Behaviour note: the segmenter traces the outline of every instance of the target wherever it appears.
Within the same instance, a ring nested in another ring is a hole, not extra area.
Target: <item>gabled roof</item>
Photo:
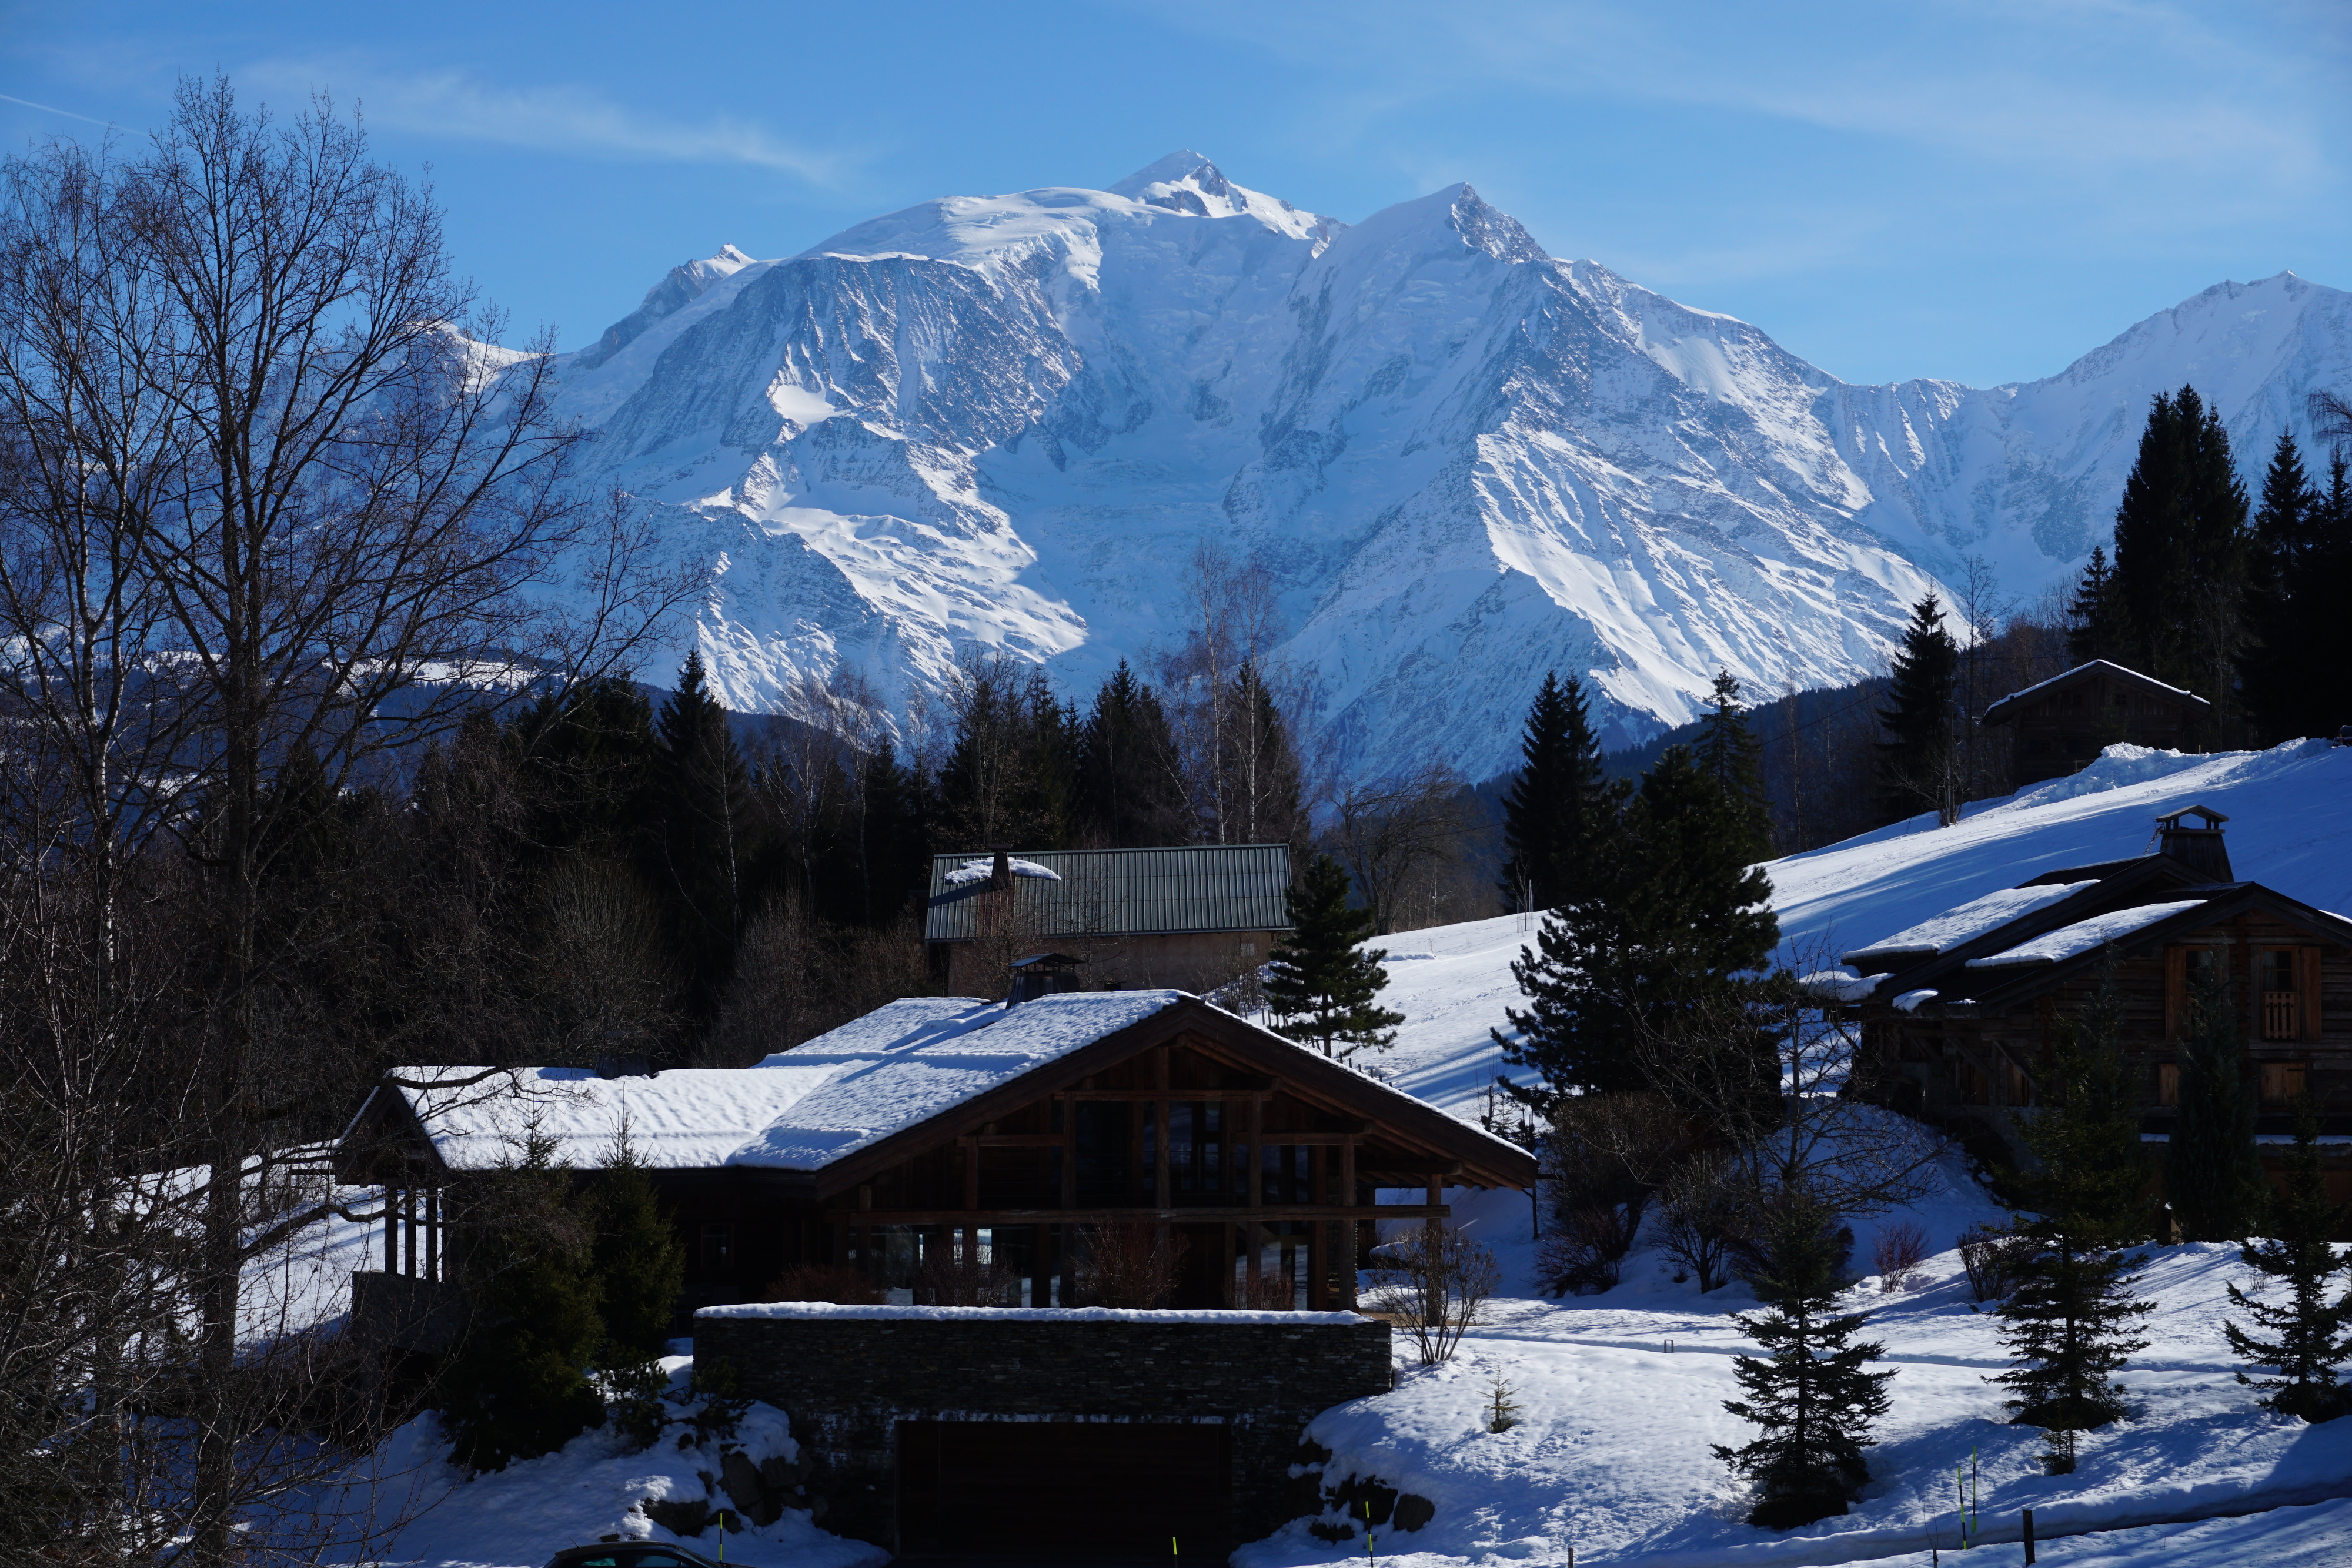
[[[2013,716],[2012,704],[2021,708],[2032,699],[2101,676],[2118,681],[2144,693],[2185,707],[2210,709],[2210,702],[2184,689],[2172,686],[2124,666],[2104,660],[2094,660],[2051,678],[2005,696],[1987,707],[1980,722],[1988,726],[2005,722]]]
[[[992,897],[1015,899],[1026,931],[1041,938],[1286,930],[1286,892],[1290,879],[1289,852],[1284,843],[1028,852],[1013,863],[1033,867],[1004,892],[993,891],[987,873],[993,857],[971,852],[934,856],[925,932],[926,942],[961,941],[974,937],[980,900]]]
[[[1904,1012],[1920,1010],[1932,999],[1935,1010],[1969,1009],[1979,1014],[1998,1014],[2032,1000],[2095,966],[2114,948],[2158,946],[2185,939],[2211,925],[2258,908],[2326,942],[2352,945],[2352,920],[2307,904],[2257,883],[2239,883],[2177,888],[2196,896],[2165,898],[2093,912],[2053,925],[2039,915],[1990,932],[1962,947],[1902,974],[1902,996],[1885,998]]]
[[[518,1094],[485,1094],[476,1082],[483,1070],[447,1067],[396,1070],[374,1095],[407,1119],[446,1171],[483,1170],[514,1163],[529,1133],[553,1139],[555,1159],[582,1169],[611,1164],[624,1121],[637,1157],[652,1169],[751,1169],[814,1177],[820,1195],[853,1186],[866,1172],[1103,1068],[1184,1028],[1202,1033],[1308,1095],[1344,1104],[1403,1139],[1448,1151],[1475,1183],[1530,1186],[1534,1162],[1523,1150],[1346,1066],[1181,991],[1061,992],[1012,1008],[970,998],[907,998],[746,1069],[671,1069],[655,1076],[604,1080],[583,1069],[525,1069],[516,1073]],[[436,1090],[436,1080],[468,1088]]]

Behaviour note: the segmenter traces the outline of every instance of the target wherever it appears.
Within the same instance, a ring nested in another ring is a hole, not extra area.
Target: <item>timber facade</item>
[[[2243,1080],[2257,1106],[2257,1134],[2266,1167],[2278,1171],[2292,1134],[2294,1101],[2307,1092],[2320,1122],[2332,1197],[2352,1201],[2352,922],[2229,872],[2219,815],[2195,808],[2160,820],[2158,854],[2053,872],[1993,897],[2030,903],[2038,890],[2052,896],[2022,913],[1971,930],[1966,918],[1944,917],[1952,940],[1926,952],[1895,938],[1844,955],[1852,968],[1878,972],[1875,985],[1853,1008],[1865,1050],[1900,1082],[1903,1107],[1972,1135],[2016,1161],[2024,1158],[2015,1124],[2037,1106],[2066,1020],[2084,1017],[2105,994],[2117,1009],[2117,1037],[2141,1106],[2143,1136],[2154,1145],[2168,1138],[2178,1117],[2179,1051],[2194,1015],[2196,977],[2211,974],[2225,983],[2238,1029]]]
[[[2038,685],[2007,695],[1987,708],[1980,722],[1986,727],[2009,726],[2012,734],[2012,782],[2018,788],[2074,773],[2096,758],[2106,745],[2123,742],[2162,749],[2190,750],[2210,706],[2205,699],[2105,660],[2095,660]]]
[[[543,1071],[523,1092],[548,1096],[568,1140],[562,1155],[593,1182],[626,1107],[638,1150],[687,1249],[688,1291],[681,1309],[773,1300],[777,1280],[798,1264],[856,1269],[894,1301],[912,1301],[924,1262],[945,1248],[989,1260],[1018,1281],[1008,1306],[1085,1305],[1078,1265],[1106,1228],[1143,1226],[1181,1251],[1180,1278],[1168,1307],[1318,1311],[1352,1307],[1356,1270],[1381,1220],[1446,1218],[1445,1186],[1532,1187],[1536,1166],[1528,1152],[1194,997],[1172,992],[1055,994],[1010,1008],[954,998],[901,1002],[749,1069],[676,1071],[622,1081]],[[344,1143],[341,1180],[387,1185],[414,1197],[397,1208],[438,1222],[457,1190],[499,1162],[499,1145],[458,1113],[437,1113],[429,1092],[391,1085],[373,1095]],[[439,1260],[446,1251],[437,1225],[386,1238],[387,1273],[404,1258]],[[1402,1187],[1421,1201],[1377,1203]],[[926,1105],[970,1083],[973,1092]]]

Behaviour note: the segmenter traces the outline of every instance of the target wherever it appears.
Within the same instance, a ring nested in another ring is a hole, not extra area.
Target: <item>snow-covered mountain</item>
[[[1286,634],[1278,657],[1312,685],[1341,766],[1373,773],[1439,750],[1478,777],[1509,764],[1517,721],[1547,668],[1582,672],[1604,697],[1610,742],[1633,742],[1691,716],[1718,664],[1766,692],[1852,680],[1881,663],[1911,601],[1980,553],[2012,591],[2033,591],[2074,566],[2105,528],[2150,393],[2194,381],[2256,458],[2313,387],[2352,385],[2352,297],[2292,277],[2217,287],[2130,330],[2049,381],[1981,392],[1938,381],[1853,387],[1806,364],[1746,322],[1678,305],[1595,264],[1550,259],[1515,222],[1459,184],[1348,225],[1232,183],[1206,158],[1180,152],[1111,186],[937,200],[862,225],[788,259],[753,260],[732,247],[676,269],[562,373],[566,411],[603,434],[599,461],[615,480],[665,508],[669,546],[710,573],[693,633],[731,706],[792,712],[796,677],[856,666],[889,698],[939,684],[966,644],[1044,659],[1076,691],[1182,635],[1186,573],[1202,546],[1273,574]]]

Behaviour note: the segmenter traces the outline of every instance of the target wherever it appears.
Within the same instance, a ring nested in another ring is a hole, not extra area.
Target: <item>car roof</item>
[[[567,1548],[557,1552],[546,1568],[583,1568],[586,1565],[608,1561],[617,1568],[628,1568],[659,1553],[700,1568],[717,1568],[710,1559],[690,1548],[665,1542],[618,1542]]]

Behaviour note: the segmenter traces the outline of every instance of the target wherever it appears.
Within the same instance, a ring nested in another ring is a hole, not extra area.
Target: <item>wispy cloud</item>
[[[635,161],[750,166],[785,174],[813,185],[834,186],[864,160],[860,154],[802,145],[750,121],[725,115],[688,120],[631,109],[583,87],[509,87],[464,70],[394,71],[348,59],[271,59],[247,65],[235,73],[242,85],[266,92],[310,92],[322,88],[358,106],[371,123],[403,132],[547,151],[597,154]]]
[[[1416,0],[1308,0],[1278,8],[1242,0],[1128,0],[1173,24],[1244,40],[1300,63],[1313,62],[1426,98],[1499,80],[1533,91],[1744,112],[2039,170],[2097,176],[2142,168],[2301,183],[2327,168],[2332,123],[2341,120],[2341,82],[2326,42],[2334,28],[2292,0],[2201,6],[2184,0],[1925,0],[1890,11],[1880,0],[1848,0],[1798,11],[1732,0],[1633,6],[1618,0],[1461,0],[1437,16]]]

